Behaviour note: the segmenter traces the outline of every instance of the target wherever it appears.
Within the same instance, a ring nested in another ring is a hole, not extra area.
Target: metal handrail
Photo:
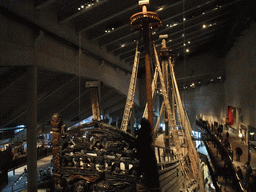
[[[228,158],[226,158],[226,164],[228,168],[230,171],[230,175],[233,179],[233,189],[238,192],[244,192],[248,191],[242,186],[242,183],[237,174],[233,165],[232,160],[227,149],[223,146],[213,133],[211,132],[207,126],[202,123],[206,123],[204,122],[200,122],[197,120],[196,119],[196,124],[201,127],[204,128],[211,137],[212,138],[212,142],[217,145],[217,146],[222,154],[220,155],[223,155]]]

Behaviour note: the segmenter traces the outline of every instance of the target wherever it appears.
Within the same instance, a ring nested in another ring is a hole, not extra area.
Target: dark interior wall
[[[243,124],[255,127],[256,109],[256,69],[255,65],[256,59],[256,24],[252,24],[250,28],[245,30],[234,45],[229,51],[224,59],[220,59],[212,58],[212,54],[204,54],[200,57],[189,60],[186,60],[186,66],[191,69],[197,62],[197,68],[203,69],[204,66],[209,66],[210,68],[212,64],[225,65],[225,81],[216,83],[215,84],[211,83],[205,86],[204,86],[181,90],[181,95],[189,116],[193,128],[195,125],[195,118],[202,113],[209,121],[216,120],[222,123],[227,114],[227,107],[232,106],[236,108],[241,108],[243,117]],[[181,67],[177,73],[177,77],[179,80],[179,71],[182,73]],[[193,81],[192,77],[190,83],[194,82]],[[180,81],[180,82],[182,86],[182,81]]]
[[[255,111],[256,109],[256,66],[256,35],[255,37],[256,29],[256,23],[251,24],[250,28],[245,30],[228,53],[225,59],[226,67],[226,71],[227,77],[225,83],[225,105],[227,106],[229,105],[237,108],[241,108],[243,116],[243,124],[248,125],[255,127],[256,123],[255,121],[256,115]]]
[[[215,122],[213,121],[221,122],[226,115],[226,112],[224,107],[225,97],[224,86],[224,82],[216,82],[218,83],[214,83],[207,85],[199,87],[191,88],[190,89],[181,91],[181,95],[182,99],[187,111],[188,117],[189,117],[192,128],[196,127],[195,126],[195,123],[196,117],[200,118],[200,114],[203,114],[206,119],[207,120],[211,123]]]

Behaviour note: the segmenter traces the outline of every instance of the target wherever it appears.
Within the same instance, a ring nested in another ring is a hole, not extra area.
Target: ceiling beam
[[[78,33],[82,33],[90,29],[96,27],[94,26],[101,25],[103,23],[108,21],[112,19],[125,13],[126,12],[130,11],[136,8],[137,7],[138,7],[137,3],[136,5],[134,5],[124,10],[119,12],[104,19],[93,24],[86,27],[84,27],[78,30]]]
[[[163,6],[163,10],[174,7],[182,3],[184,1],[182,0],[180,1],[179,1],[173,4],[169,5],[165,5]],[[112,33],[113,34],[115,32],[117,32],[124,29],[129,27],[129,24],[124,24],[126,25],[122,25],[122,26],[115,29]],[[104,33],[100,35],[95,37],[91,38],[91,41],[95,41],[96,40],[104,37],[105,36],[109,35],[108,33]],[[134,5],[135,8],[139,6],[138,5]],[[161,11],[156,11],[157,13]],[[99,24],[101,24],[100,22]]]
[[[206,14],[202,14],[198,16],[185,21],[184,20],[184,24],[195,21],[196,20],[211,14],[211,13],[215,13],[217,10],[221,10],[228,7],[229,6],[237,2],[238,0],[235,1],[224,5],[215,10],[208,11]],[[165,19],[164,22],[168,22],[167,21],[175,18],[183,14],[184,13],[180,13]],[[209,22],[209,21],[217,18],[222,16],[226,14],[227,13],[223,13],[220,15],[218,15],[211,18],[207,20],[201,22]],[[114,41],[110,42],[106,44],[103,45],[105,46],[109,46],[109,45],[119,41],[125,38],[123,36],[122,39],[117,39]],[[166,28],[158,32],[162,34],[171,29],[174,29],[172,28]],[[198,8],[198,5],[190,9],[185,11],[185,15],[188,12],[192,11],[197,8]],[[204,4],[200,6],[200,7],[208,5],[208,4],[213,2],[217,0],[212,0],[212,1],[204,3]],[[173,35],[182,32],[184,29],[179,30],[171,34]],[[197,23],[189,27],[185,28],[185,29],[186,30],[198,25],[200,25]],[[183,24],[183,20],[180,24],[179,22],[178,25]],[[118,48],[113,48],[115,49],[119,49],[121,47],[116,47]],[[231,13],[231,11],[226,12],[229,13]],[[161,40],[156,40],[156,42],[159,41]],[[130,42],[126,43],[129,44],[129,43]],[[112,51],[113,49],[112,50],[109,51]]]
[[[11,123],[22,116],[26,113],[27,102],[25,103],[24,103],[19,106],[17,106],[13,112],[14,113],[9,114],[9,118],[0,117],[0,119],[5,119],[5,120],[0,122],[0,127],[3,127]],[[56,88],[56,85],[54,84],[49,85],[49,89],[54,91],[49,92],[49,93],[38,98],[38,104],[39,104],[47,99],[54,93],[60,89],[61,89],[65,87],[67,83],[71,82],[77,78],[78,77],[75,77],[73,78],[67,82],[63,84],[63,83]],[[16,80],[19,81],[19,80],[20,79]],[[17,97],[19,97],[18,94]]]
[[[57,0],[47,0],[42,3],[36,6],[35,9],[40,10],[44,9],[45,8],[51,4],[57,2]],[[34,0],[37,5],[38,0]]]
[[[186,28],[186,30],[190,29],[199,25],[203,25],[201,24],[206,23],[219,17],[223,16],[227,16],[226,12],[225,14],[224,12],[223,14],[216,16],[207,20],[203,21],[199,23],[197,23],[191,26]],[[135,47],[134,49],[130,49],[129,51],[122,53],[118,54],[116,54],[120,56],[120,59],[124,59],[129,58],[122,55],[124,55],[130,52],[130,53],[135,51]],[[171,34],[173,35],[169,36],[170,40],[171,38],[171,37],[179,33],[182,33],[183,32],[183,28],[182,30],[177,31]],[[161,34],[164,34],[165,31],[170,29],[168,28],[163,30],[162,29]],[[154,42],[158,43],[157,42],[161,41],[161,39],[158,39]],[[143,46],[142,44],[140,48],[144,47]],[[230,11],[229,13],[231,13]],[[201,30],[203,30],[202,28]]]
[[[116,38],[113,42],[112,40],[107,43],[100,45],[103,46],[107,46],[123,39],[124,39],[123,35],[121,38],[117,39]],[[163,23],[168,20],[170,20],[183,14],[183,12],[179,13],[168,18],[164,20],[163,19]],[[185,11],[184,14],[185,14],[190,11],[195,9],[197,6],[193,8]],[[180,1],[176,3],[174,4],[177,5],[181,3],[183,1]],[[128,35],[130,36],[138,33],[138,31],[135,31],[134,34]],[[112,34],[116,31],[111,32],[113,33],[107,34],[110,35]],[[124,25],[128,27],[128,24]],[[212,0],[212,2],[215,1],[217,0]],[[172,5],[168,7],[173,7]],[[122,25],[122,29],[124,28]],[[125,36],[125,38],[127,37],[129,36]],[[186,20],[185,22],[187,22]]]
[[[63,24],[70,21],[71,20],[84,14],[90,10],[94,9],[98,6],[108,1],[109,0],[101,0],[101,1],[94,4],[93,6],[87,7],[79,11],[77,8],[77,12],[68,16],[64,18],[64,17],[60,19],[59,23],[62,24]],[[82,33],[84,31],[79,30],[78,33]]]

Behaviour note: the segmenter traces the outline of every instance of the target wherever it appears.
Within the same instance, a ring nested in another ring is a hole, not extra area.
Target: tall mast
[[[151,73],[151,66],[149,50],[150,42],[150,32],[153,30],[158,28],[162,23],[157,13],[147,11],[147,6],[149,6],[149,0],[145,0],[143,1],[139,1],[139,4],[142,8],[142,12],[139,12],[130,17],[130,23],[129,21],[132,30],[142,30],[143,32],[143,39],[145,54],[145,59],[146,79],[146,91],[148,107],[148,119],[151,124],[153,141],[154,143],[154,132],[153,111],[152,91],[151,84],[152,80]]]

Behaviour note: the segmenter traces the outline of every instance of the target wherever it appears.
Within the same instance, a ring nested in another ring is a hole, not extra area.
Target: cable
[[[80,117],[81,109],[81,73],[80,75],[81,71],[81,57],[82,53],[81,46],[81,33],[79,33],[79,53],[78,62],[79,66],[78,68],[79,72],[78,70],[79,80],[79,109],[78,120],[81,121]]]

